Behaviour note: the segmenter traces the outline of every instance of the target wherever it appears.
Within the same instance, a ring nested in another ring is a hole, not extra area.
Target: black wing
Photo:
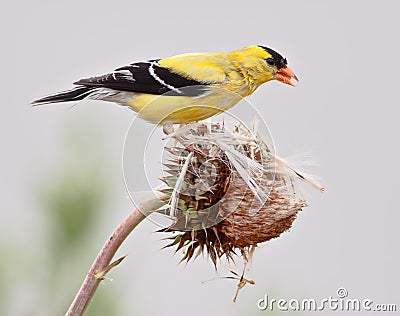
[[[158,66],[158,60],[150,60],[152,61],[135,63],[122,67],[118,68],[112,73],[104,75],[80,80],[73,84],[82,85],[89,87],[103,87],[123,91],[127,91],[152,94],[160,95],[166,93],[169,95],[175,95],[196,96],[202,94],[206,89],[205,85],[195,80],[187,79],[181,76],[171,72],[168,69]]]

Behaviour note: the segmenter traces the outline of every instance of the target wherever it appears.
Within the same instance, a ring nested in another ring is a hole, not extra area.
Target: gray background
[[[121,163],[123,139],[135,113],[116,105],[100,102],[84,102],[70,109],[70,105],[56,105],[30,108],[29,101],[49,93],[69,88],[72,82],[83,77],[104,73],[130,62],[170,56],[178,53],[202,51],[228,51],[246,45],[265,45],[275,48],[288,58],[289,64],[302,80],[295,89],[278,83],[266,83],[250,97],[268,123],[281,156],[307,152],[322,165],[313,171],[321,176],[327,191],[323,194],[306,189],[309,206],[300,213],[290,232],[261,246],[256,253],[251,274],[257,284],[243,289],[236,304],[230,302],[236,284],[225,279],[203,284],[199,283],[214,276],[212,264],[203,257],[185,267],[177,264],[179,258],[168,251],[159,251],[161,235],[152,233],[157,227],[148,221],[143,223],[122,247],[119,254],[130,254],[124,263],[109,275],[115,280],[102,286],[117,294],[120,305],[119,314],[178,315],[257,314],[256,301],[266,294],[276,298],[324,298],[336,295],[337,287],[345,287],[353,298],[369,298],[378,303],[399,303],[399,209],[398,205],[399,155],[399,119],[398,84],[400,48],[398,38],[398,1],[182,1],[84,1],[15,1],[2,4],[0,24],[2,42],[1,57],[1,96],[0,135],[2,148],[0,192],[2,197],[0,239],[10,248],[1,259],[13,263],[4,271],[1,294],[6,297],[3,314],[52,315],[50,306],[56,302],[63,309],[70,302],[95,254],[113,228],[133,206],[126,193],[123,180]],[[93,244],[71,260],[70,269],[59,272],[67,275],[68,282],[58,286],[65,289],[65,294],[54,293],[52,280],[47,280],[46,268],[41,263],[49,253],[43,228],[46,221],[36,197],[42,184],[51,182],[56,170],[72,160],[76,164],[85,161],[100,161],[106,170],[109,201],[102,211],[103,220],[89,236]],[[66,150],[65,137],[72,129],[88,142],[82,153]],[[80,269],[72,269],[78,261]]]

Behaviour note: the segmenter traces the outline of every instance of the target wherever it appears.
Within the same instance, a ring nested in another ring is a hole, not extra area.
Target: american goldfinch
[[[271,80],[276,80],[293,86],[291,79],[297,80],[296,74],[287,66],[287,60],[274,50],[264,46],[248,46],[229,52],[207,53],[188,53],[166,58],[134,63],[116,69],[109,74],[83,79],[73,83],[77,86],[70,90],[58,93],[33,101],[33,105],[81,100],[86,99],[110,101],[129,107],[138,113],[139,117],[156,124],[180,124],[202,120],[225,111],[237,104],[242,98],[250,95],[262,84]]]

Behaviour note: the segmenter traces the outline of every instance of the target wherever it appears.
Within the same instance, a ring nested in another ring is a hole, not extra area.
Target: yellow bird
[[[293,86],[291,79],[298,80],[295,74],[287,65],[287,60],[274,50],[264,46],[247,46],[230,52],[206,53],[188,53],[166,58],[134,63],[117,69],[108,74],[80,80],[74,83],[76,87],[70,90],[58,93],[33,101],[33,105],[81,100],[86,99],[110,101],[129,107],[138,113],[138,116],[153,124],[166,124],[185,123],[202,120],[225,111],[237,104],[242,98],[252,94],[262,84],[271,80],[277,80]]]

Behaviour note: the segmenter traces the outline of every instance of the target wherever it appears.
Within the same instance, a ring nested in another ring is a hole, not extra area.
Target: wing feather
[[[113,72],[105,75],[82,79],[73,84],[91,87],[103,87],[123,91],[127,91],[159,95],[166,93],[169,95],[186,95],[196,96],[202,94],[206,89],[203,83],[199,81],[185,77],[173,72],[166,68],[159,66],[158,60],[150,60],[152,61],[135,63],[122,67],[118,68]],[[185,87],[190,87],[187,89],[182,89]]]

